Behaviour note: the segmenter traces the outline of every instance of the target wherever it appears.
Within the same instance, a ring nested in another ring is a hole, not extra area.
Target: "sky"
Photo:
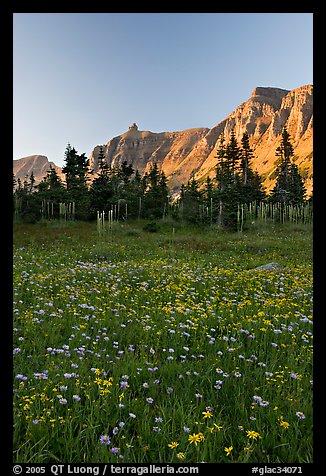
[[[134,121],[140,130],[149,130],[153,132],[178,131],[195,127],[214,127],[240,104],[248,99],[256,86],[278,87],[291,90],[306,84],[313,84],[313,13],[13,13],[13,159],[39,154],[46,156],[57,165],[63,165],[65,149],[69,143],[81,154],[88,156],[96,145],[104,145],[112,138],[125,132]]]

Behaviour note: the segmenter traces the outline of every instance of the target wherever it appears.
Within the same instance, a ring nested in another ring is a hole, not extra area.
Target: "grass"
[[[312,234],[310,226],[256,224],[243,233],[226,233],[214,227],[202,229],[167,221],[158,223],[159,229],[155,234],[144,231],[145,222],[115,223],[112,232],[100,238],[93,223],[69,223],[51,222],[40,225],[14,225],[14,460],[21,463],[72,462],[178,463],[206,462],[312,463]],[[255,267],[275,260],[284,267],[280,270],[258,271]]]

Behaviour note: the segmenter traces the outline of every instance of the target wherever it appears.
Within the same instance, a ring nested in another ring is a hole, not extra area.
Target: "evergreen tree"
[[[238,146],[234,131],[232,129],[229,143],[225,144],[224,134],[221,135],[217,154],[216,178],[217,184],[216,198],[218,202],[217,217],[218,224],[226,228],[233,230],[237,228],[237,216],[238,204],[240,200],[240,189],[239,191],[241,180],[239,170],[241,159],[241,151]]]
[[[66,177],[67,199],[71,202],[75,202],[76,218],[85,220],[90,218],[90,208],[88,188],[87,181],[88,181],[89,163],[85,153],[78,155],[76,149],[72,147],[68,143],[65,153],[65,164],[62,170]]]
[[[144,197],[144,192],[142,178],[138,170],[137,169],[133,176],[129,178],[128,184],[124,186],[123,191],[123,196],[126,201],[128,208],[128,218],[140,218],[142,215],[142,210],[144,205],[143,201]]]
[[[306,192],[303,180],[300,175],[297,165],[293,162],[294,152],[292,144],[290,140],[290,136],[285,125],[282,132],[281,144],[276,148],[276,156],[279,157],[279,162],[276,171],[276,182],[271,194],[271,200],[285,204],[294,204],[303,203]]]
[[[32,223],[36,223],[40,216],[40,210],[37,193],[35,193],[35,179],[33,170],[30,175],[26,175],[22,187],[21,181],[19,177],[17,182],[18,186],[14,192],[14,209],[16,216],[20,218],[23,222]]]
[[[249,141],[249,136],[247,132],[244,132],[241,142],[241,178],[242,178],[240,187],[241,203],[249,203],[255,201],[260,201],[265,198],[265,194],[262,187],[261,178],[257,172],[252,170],[252,166],[251,163],[254,156],[253,150],[251,149]]]
[[[65,164],[61,171],[66,175],[66,184],[67,190],[71,195],[72,197],[79,198],[81,193],[87,192],[87,182],[88,164],[88,160],[85,155],[85,153],[78,155],[76,149],[72,147],[68,143],[65,153]]]
[[[181,196],[180,197],[183,217],[187,222],[197,223],[201,221],[201,212],[202,198],[203,192],[200,191],[198,182],[193,178],[188,181],[187,185],[182,188]]]
[[[212,180],[209,176],[206,178],[205,185],[204,194],[206,202],[210,204],[211,198],[213,198],[214,192],[214,185]]]
[[[156,161],[151,167],[150,171],[144,175],[142,182],[145,187],[144,200],[144,205],[143,210],[144,216],[152,219],[157,218],[162,218],[167,209],[169,198],[169,190],[167,184],[167,180],[165,175],[163,171],[159,172],[158,167]]]
[[[238,173],[240,168],[241,156],[241,151],[238,145],[236,138],[234,129],[232,129],[230,136],[230,140],[226,147],[225,153],[225,157],[230,173],[231,178],[234,184],[235,180],[236,182],[236,177]]]
[[[250,167],[250,163],[253,157],[253,152],[250,146],[249,141],[249,136],[247,132],[244,132],[241,142],[242,149],[241,150],[241,162],[242,180],[244,185],[246,185],[248,181],[248,172]]]
[[[97,159],[98,163],[98,167],[100,175],[105,175],[106,172],[108,168],[108,165],[105,159],[105,155],[103,150],[103,146],[101,145],[100,147],[99,154]]]
[[[119,168],[119,170],[118,174],[124,186],[127,186],[130,182],[131,178],[135,172],[131,164],[128,165],[127,161],[123,161],[123,162]]]
[[[289,194],[288,199],[289,197],[289,202],[293,205],[298,205],[302,204],[305,200],[306,194],[306,189],[304,181],[299,172],[298,166],[293,162],[290,167],[290,179]]]
[[[118,200],[117,193],[119,178],[116,170],[104,162],[104,155],[101,150],[97,159],[98,163],[99,174],[93,181],[89,189],[90,203],[90,209],[93,217],[96,216],[97,211],[101,211],[108,212],[117,201]]]
[[[47,177],[46,179],[49,186],[49,190],[53,191],[58,190],[62,191],[64,188],[64,186],[61,179],[58,175],[55,169],[55,168],[50,165],[50,168],[48,172],[47,173]]]

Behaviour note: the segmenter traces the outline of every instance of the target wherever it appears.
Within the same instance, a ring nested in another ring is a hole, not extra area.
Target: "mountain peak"
[[[138,127],[136,123],[135,122],[133,123],[129,126],[128,131],[134,131],[132,130],[138,131]]]
[[[271,87],[255,87],[251,95],[251,97],[261,96],[268,97],[280,97],[280,96],[284,97],[289,91],[289,90],[279,88]]]

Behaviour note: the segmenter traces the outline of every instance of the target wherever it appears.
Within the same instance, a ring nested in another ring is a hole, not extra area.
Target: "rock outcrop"
[[[64,173],[63,175],[61,167],[57,166],[52,162],[50,162],[46,156],[42,155],[32,155],[17,160],[13,160],[13,172],[15,176],[16,180],[20,179],[23,184],[24,179],[30,176],[33,171],[35,180],[35,184],[39,184],[46,175],[51,166],[55,169],[61,179],[64,179]]]
[[[223,131],[227,142],[233,128],[239,143],[245,130],[249,135],[250,142],[255,154],[252,165],[262,177],[265,188],[270,191],[275,182],[275,151],[279,144],[283,127],[287,126],[294,148],[295,160],[304,179],[309,195],[312,190],[313,122],[313,85],[306,85],[291,91],[273,87],[256,87],[248,100],[239,105],[229,116],[212,128],[195,128],[182,131],[153,133],[149,131],[139,131],[135,122],[130,126],[127,132],[110,140],[103,148],[107,162],[114,166],[126,161],[141,173],[148,171],[151,164],[156,162],[166,175],[171,188],[177,190],[193,176],[201,182],[208,176],[214,177],[217,160],[216,156],[219,138]],[[90,156],[90,165],[97,171],[97,157],[101,146],[96,146]]]

